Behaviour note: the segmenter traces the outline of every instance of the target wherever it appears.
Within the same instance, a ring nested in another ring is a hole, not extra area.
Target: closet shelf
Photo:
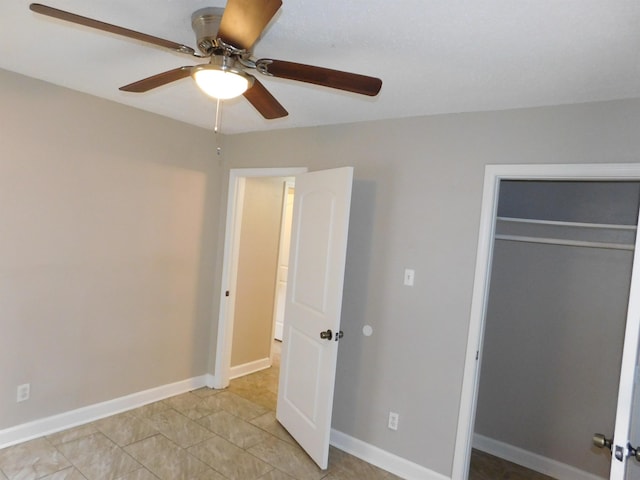
[[[516,241],[518,242],[546,244],[594,248],[634,251],[634,245],[600,242],[594,242],[574,240],[569,240],[553,238],[536,237],[532,237],[513,235],[507,235],[495,234],[495,240]]]
[[[620,230],[637,231],[637,225],[613,224],[605,224],[581,222],[559,221],[546,220],[522,218],[508,217],[497,216],[497,221],[509,222],[533,224],[543,225],[562,226],[582,228],[604,229],[613,230]]]
[[[518,218],[497,216],[495,239],[509,241],[593,248],[634,251],[635,239],[637,229],[636,225],[607,224]]]

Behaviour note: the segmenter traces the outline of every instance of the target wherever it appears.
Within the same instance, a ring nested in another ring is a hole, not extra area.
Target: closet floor
[[[469,480],[545,480],[555,480],[554,478],[534,471],[492,455],[473,449],[472,454],[471,463],[470,467]]]

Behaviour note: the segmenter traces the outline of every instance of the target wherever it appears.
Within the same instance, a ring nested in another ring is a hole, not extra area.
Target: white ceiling
[[[384,81],[380,95],[372,98],[286,80],[258,77],[290,113],[285,119],[265,121],[244,98],[224,102],[221,131],[231,133],[458,112],[493,110],[640,97],[640,3],[636,0],[403,0],[394,2],[379,0],[283,0],[283,5],[254,48],[254,56],[276,58],[379,77]],[[0,64],[1,68],[207,128],[214,126],[215,102],[200,92],[190,77],[143,94],[119,92],[118,87],[179,66],[199,63],[196,58],[35,14],[28,9],[29,0],[1,0],[0,5]],[[208,6],[224,6],[226,0],[38,0],[47,5],[195,47],[195,38],[189,21],[193,11]]]

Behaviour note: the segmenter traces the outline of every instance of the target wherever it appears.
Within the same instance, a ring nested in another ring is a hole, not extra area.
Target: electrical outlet
[[[30,384],[26,383],[28,384],[23,384],[18,386],[17,389],[17,402],[22,402],[28,400],[30,396]]]
[[[399,418],[399,414],[395,412],[389,412],[388,427],[389,429],[394,430],[398,430]]]

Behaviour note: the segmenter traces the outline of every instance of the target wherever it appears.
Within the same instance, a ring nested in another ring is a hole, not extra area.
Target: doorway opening
[[[485,183],[476,269],[468,343],[461,401],[461,405],[453,469],[453,479],[468,479],[471,448],[474,443],[474,434],[476,425],[486,430],[486,418],[478,419],[477,414],[484,410],[486,415],[486,400],[492,396],[492,390],[496,391],[496,385],[486,385],[481,387],[481,381],[485,380],[480,373],[480,363],[486,361],[487,369],[492,364],[497,368],[504,368],[508,370],[512,366],[517,366],[520,359],[527,352],[519,351],[518,358],[511,357],[507,361],[498,354],[491,358],[489,351],[491,344],[503,342],[502,347],[509,345],[509,341],[499,337],[511,328],[515,338],[522,335],[522,328],[530,328],[529,324],[520,325],[506,324],[506,329],[501,332],[490,324],[488,319],[489,313],[493,319],[496,314],[495,300],[490,297],[490,283],[496,282],[496,289],[499,284],[500,275],[504,276],[502,284],[507,289],[517,282],[516,277],[522,273],[518,270],[514,260],[519,252],[517,248],[525,243],[533,245],[537,243],[539,249],[548,248],[539,246],[554,237],[563,236],[565,233],[549,233],[549,229],[565,228],[568,223],[570,228],[574,228],[578,222],[567,222],[559,226],[557,222],[535,222],[514,220],[511,215],[500,216],[500,194],[502,185],[504,192],[513,187],[517,187],[519,182],[529,187],[537,182],[538,186],[555,182],[554,187],[563,182],[571,184],[578,184],[582,182],[613,182],[630,185],[626,182],[640,180],[640,166],[632,164],[626,165],[544,165],[488,166],[486,170]],[[622,337],[627,343],[628,337],[638,337],[634,327],[628,320],[624,326],[627,310],[626,300],[622,310],[623,317],[618,333],[612,333],[613,337],[618,336],[617,340],[620,344],[619,351],[613,362],[618,364],[617,371],[608,371],[617,390],[619,382],[621,390],[627,380],[623,378],[630,369],[632,378],[636,359],[627,354],[625,345],[625,356],[622,360],[622,368],[620,368],[620,358],[622,354]],[[637,254],[637,239],[635,239],[635,225],[637,225],[637,212],[638,200],[636,191],[635,206],[635,218],[630,222],[623,222],[634,224],[629,238],[625,241],[628,245],[620,249],[622,256],[614,261],[632,263],[627,265],[628,271],[621,274],[618,278],[621,282],[613,293],[619,297],[621,288],[627,290],[621,293],[629,300],[629,280],[632,265],[637,268],[633,251],[635,245]],[[520,379],[526,383],[527,379],[531,381],[531,388],[535,382],[529,369],[539,363],[549,363],[557,368],[562,368],[563,355],[571,353],[554,351],[538,351],[540,357],[536,358],[536,349],[530,352],[532,356],[529,360],[523,359]],[[522,287],[535,291],[539,286],[543,290],[548,287],[547,296],[561,297],[568,294],[566,290],[574,287],[572,283],[555,278],[556,289],[532,278],[521,279]],[[602,264],[601,260],[596,261],[587,259],[583,264],[574,263],[576,269],[573,273],[579,276],[590,277],[593,284],[597,284],[597,275]],[[580,240],[580,248],[587,250],[607,247],[612,244],[616,245],[621,242],[619,238],[619,230],[604,235],[613,235],[616,239],[606,238],[590,238],[586,240]],[[602,472],[596,473],[592,477],[566,476],[575,474],[579,475],[581,469],[576,468],[574,472],[564,471],[562,461],[552,466],[551,473],[555,473],[560,478],[604,478]],[[544,455],[534,455],[525,460],[535,469],[548,473],[550,464],[544,462]],[[513,297],[503,303],[502,307],[508,317],[514,313],[514,304],[509,305],[508,301],[517,302],[512,292],[507,292],[507,297]],[[569,428],[569,415],[558,414],[553,421],[560,427]],[[588,377],[593,366],[586,362],[579,362],[577,373]],[[557,260],[538,260],[534,262],[534,275],[536,269],[540,270],[543,261],[547,261],[547,265],[551,271],[557,267]],[[617,436],[622,429],[619,423],[625,421],[620,414],[620,402],[625,400],[618,395],[617,400],[619,408],[615,418]],[[543,449],[555,440],[553,433],[542,428],[542,435],[547,434],[547,439],[537,440],[543,444]],[[504,443],[487,440],[481,448],[485,450],[499,447],[497,451],[504,447]],[[497,394],[506,397],[513,397],[518,395],[503,385],[502,390]],[[532,228],[536,230],[546,229],[541,242],[533,238]],[[569,327],[564,333],[566,337],[575,336],[582,331],[578,328]],[[522,454],[526,457],[526,452],[523,448],[510,450],[517,455],[513,456],[509,459],[522,460],[515,457]],[[516,435],[515,431],[523,427],[512,422],[511,429],[505,436]],[[529,347],[536,342],[528,342],[529,338],[525,334],[525,342],[513,348],[524,348]],[[548,337],[545,347],[549,347],[560,332],[556,332]],[[543,299],[543,310],[548,307],[547,303],[554,303],[555,299]],[[564,308],[571,310],[583,308],[578,300],[578,304]],[[581,272],[590,261],[592,262],[590,273]],[[584,442],[588,451],[592,439],[588,435]],[[536,461],[542,460],[542,465],[531,465],[532,458]],[[613,394],[614,401],[610,408],[615,409],[616,390]],[[558,356],[555,360],[546,356],[547,353]],[[567,245],[566,239],[562,238],[559,245]],[[629,430],[630,418],[626,416],[627,430]],[[502,375],[494,373],[493,377],[494,381]],[[540,408],[540,402],[535,403],[532,408]],[[586,228],[592,236],[592,229],[590,225]],[[569,359],[564,365],[576,363]],[[632,281],[631,286],[632,296],[635,288]],[[633,305],[629,301],[629,316]],[[475,444],[478,444],[478,435],[475,435]],[[598,452],[588,452],[597,457]],[[604,429],[613,427],[603,424]],[[479,393],[484,390],[484,394],[481,398]],[[612,222],[605,222],[612,224],[616,223],[615,218]],[[480,436],[483,442],[487,437]],[[565,271],[560,268],[556,273]],[[629,237],[629,228],[625,234]],[[593,360],[597,362],[597,353]],[[537,385],[541,388],[547,388],[543,385]],[[572,448],[569,443],[565,448]],[[545,342],[543,333],[541,341]],[[600,324],[600,328],[608,329]],[[620,286],[626,282],[626,287]],[[552,472],[558,466],[558,471]],[[565,291],[561,291],[563,284]],[[557,328],[558,324],[551,327]],[[500,246],[496,247],[498,241]],[[552,400],[559,403],[557,399]],[[584,252],[579,255],[584,256]]]
[[[296,175],[294,210],[291,229],[290,271],[287,288],[285,321],[276,411],[276,418],[323,471],[328,465],[331,420],[338,347],[337,341],[344,336],[340,330],[340,321],[353,175],[353,167],[342,167]],[[217,372],[221,375],[215,380],[221,389],[228,385],[230,373],[229,361],[233,336],[234,309],[236,305],[231,294],[231,289],[237,286],[239,248],[234,248],[241,223],[236,206],[242,197],[236,192],[247,178],[246,173],[231,170],[229,210],[223,269],[222,304],[219,327]],[[289,176],[299,172],[277,173],[267,170],[268,176]],[[281,201],[283,201],[287,183],[283,183]],[[271,283],[275,285],[275,267]]]
[[[275,336],[276,292],[278,272],[280,236],[284,234],[282,225],[283,199],[293,185],[292,176],[306,172],[307,168],[267,168],[263,169],[234,169],[230,170],[225,237],[222,282],[214,374],[214,388],[227,388],[230,380],[269,367],[273,361],[273,340]],[[265,232],[271,239],[266,241]]]

